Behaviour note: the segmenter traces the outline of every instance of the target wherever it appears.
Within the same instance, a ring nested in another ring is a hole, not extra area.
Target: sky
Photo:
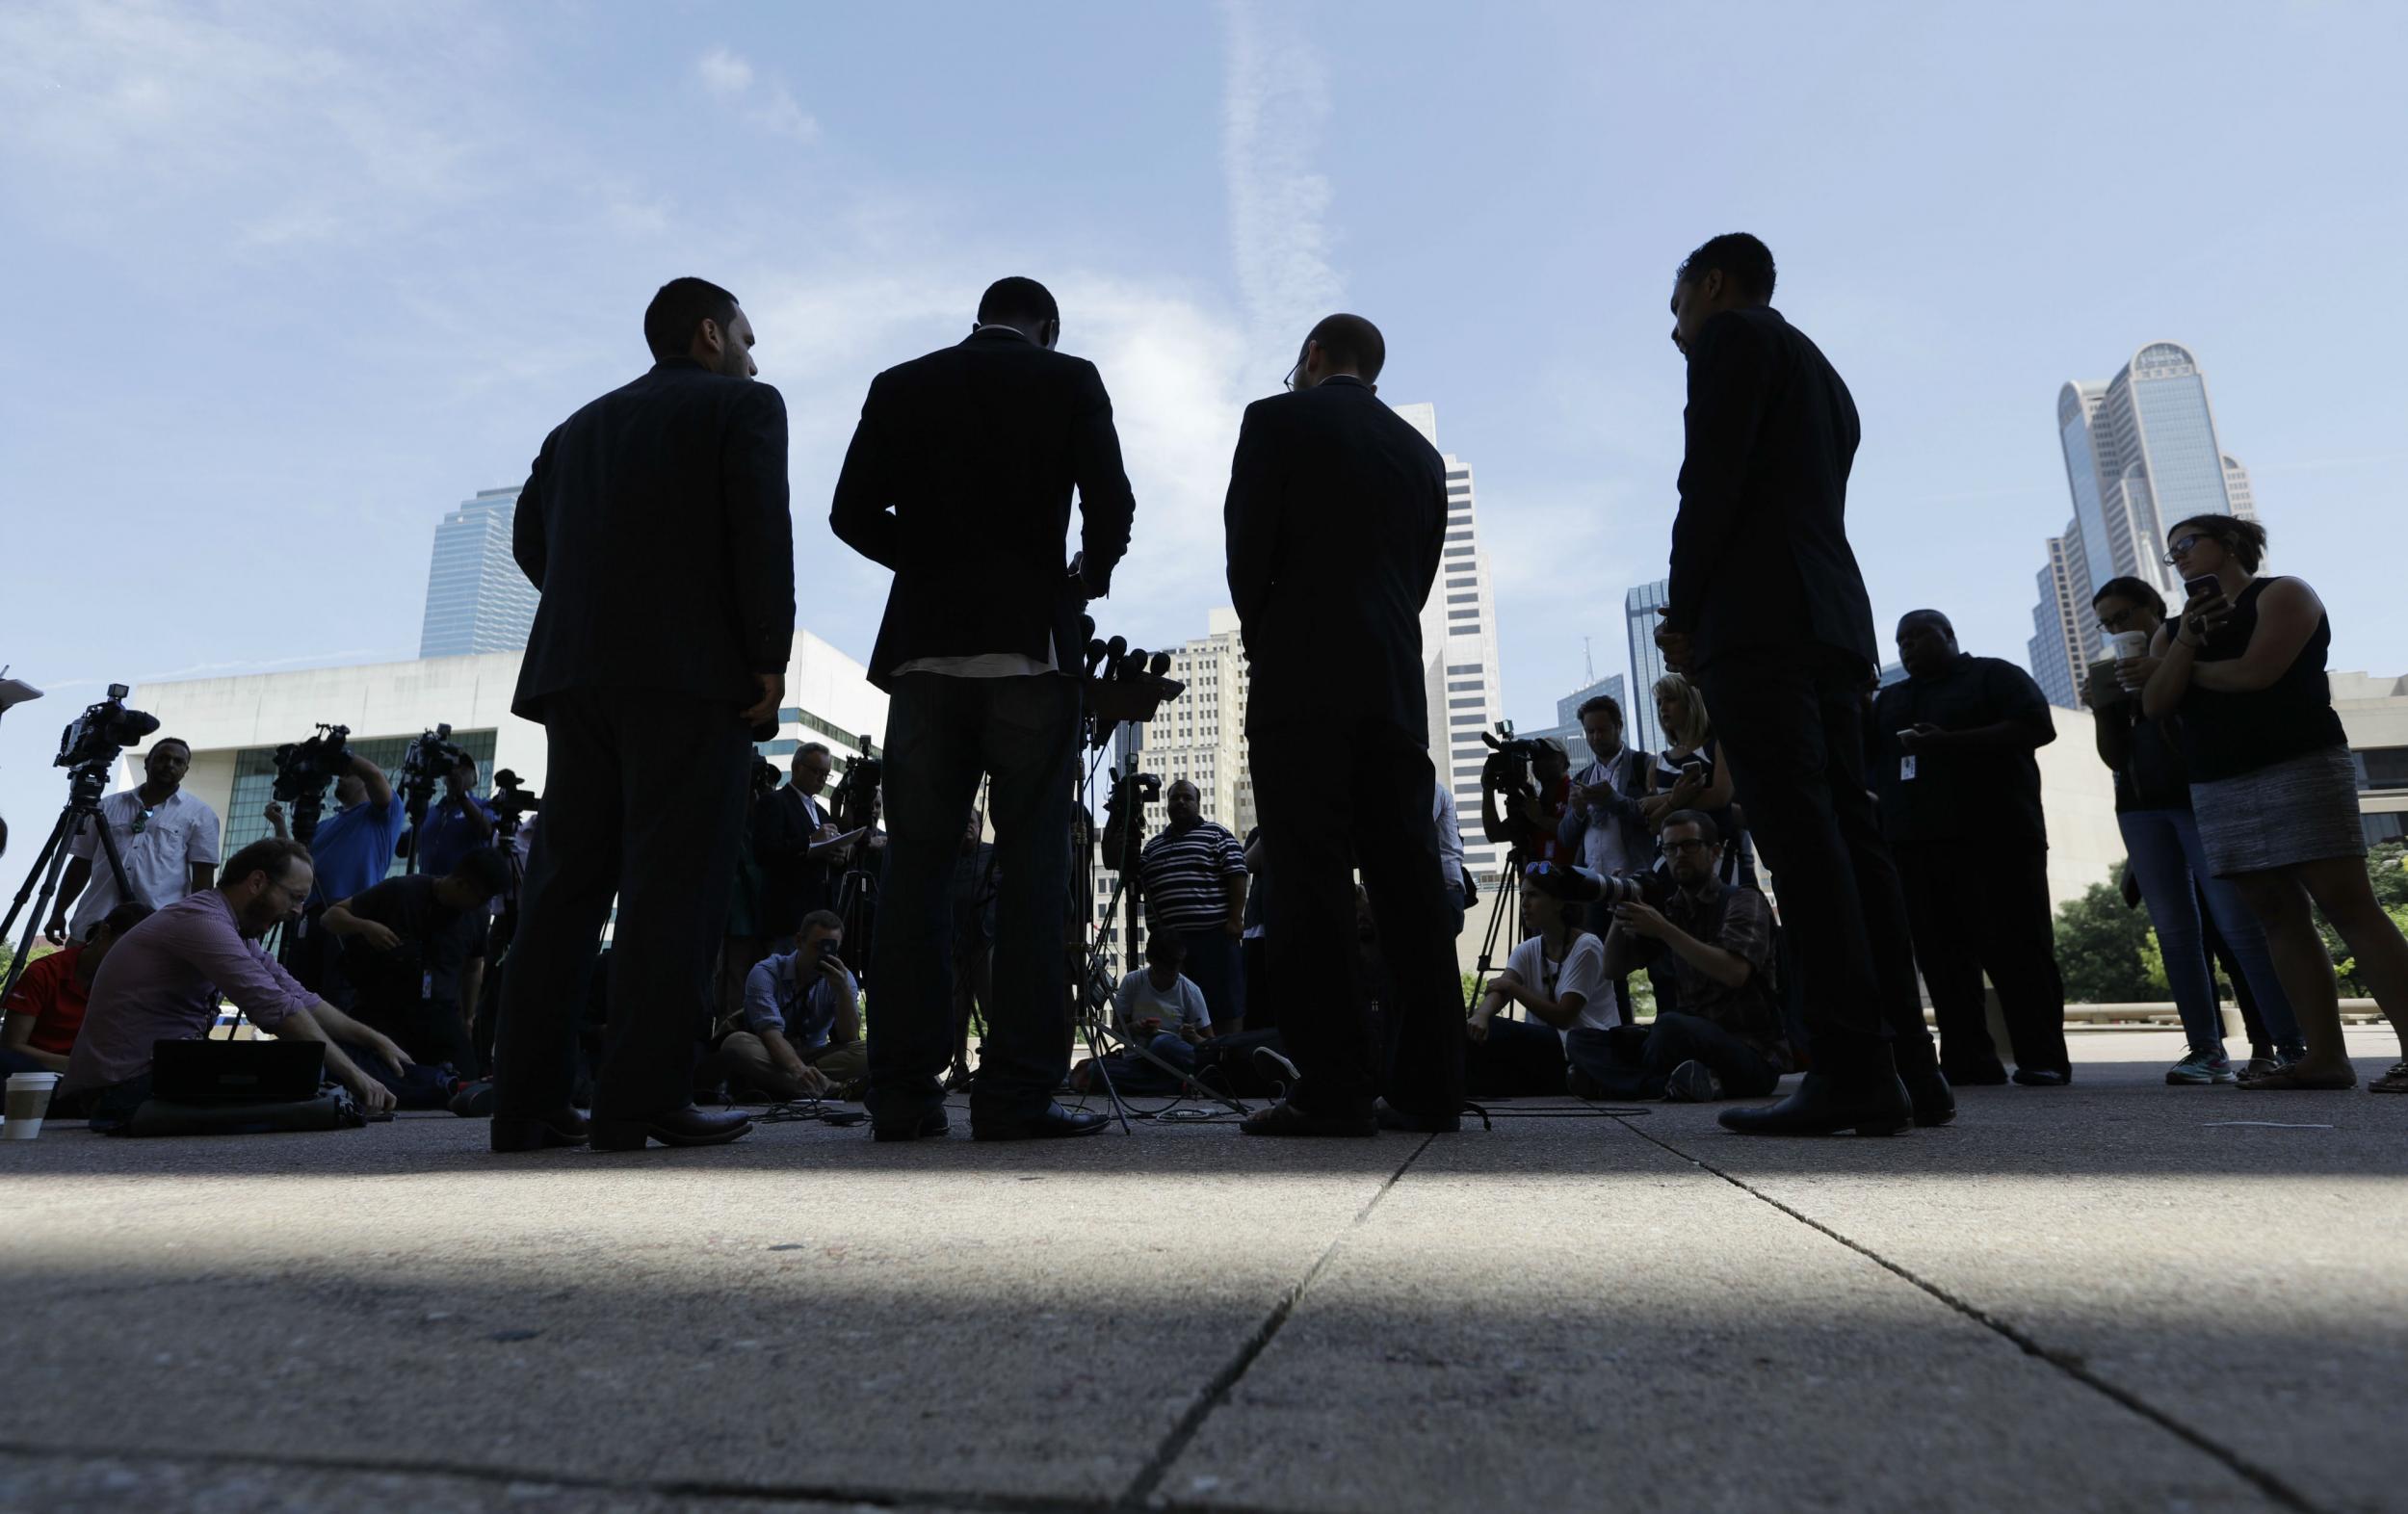
[[[1627,671],[1623,590],[1662,574],[1681,443],[1684,365],[1668,340],[1671,271],[1708,234],[1754,230],[1780,261],[1778,303],[1847,378],[1864,419],[1849,521],[1880,621],[1925,603],[1950,613],[1968,650],[2024,661],[2045,540],[2071,513],[2054,407],[2067,378],[2106,379],[2145,342],[2177,339],[2202,359],[2225,447],[2250,466],[2276,569],[2307,577],[2334,614],[2333,666],[2408,674],[2398,565],[2408,452],[2408,309],[2395,291],[2408,224],[2406,7],[2303,3],[1865,7],[1177,3],[834,6],[352,0],[342,6],[13,0],[0,14],[0,260],[18,298],[0,342],[0,659],[49,695],[0,719],[0,810],[18,829],[12,882],[62,800],[57,730],[108,684],[415,656],[434,524],[477,489],[517,483],[550,427],[646,367],[640,310],[665,278],[696,273],[739,294],[789,411],[801,624],[866,658],[886,582],[827,534],[824,507],[864,390],[877,371],[962,336],[987,281],[1023,273],[1058,293],[1065,350],[1096,360],[1112,394],[1139,507],[1134,546],[1098,618],[1139,645],[1200,636],[1222,587],[1218,509],[1243,405],[1276,390],[1311,320],[1339,307],[1371,316],[1388,336],[1383,398],[1435,404],[1442,445],[1471,464],[1497,592],[1506,714],[1540,726],[1587,672]]]

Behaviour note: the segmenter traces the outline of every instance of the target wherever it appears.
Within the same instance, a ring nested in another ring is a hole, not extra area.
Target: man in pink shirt
[[[278,922],[297,919],[315,879],[308,849],[295,842],[268,837],[237,851],[216,883],[156,911],[113,947],[92,984],[86,1017],[57,1096],[61,1112],[129,1111],[147,1095],[154,1043],[204,1037],[216,1021],[220,996],[230,1001],[260,1029],[280,1038],[324,1041],[327,1072],[349,1088],[370,1114],[390,1111],[397,1101],[388,1087],[346,1052],[347,1046],[399,1076],[410,1060],[393,1041],[314,996],[266,954],[257,940]]]

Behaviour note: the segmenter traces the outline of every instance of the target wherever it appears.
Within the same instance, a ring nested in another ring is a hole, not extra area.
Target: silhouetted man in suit
[[[838,536],[895,575],[868,672],[890,695],[883,772],[889,835],[867,1012],[873,1136],[890,1141],[944,1135],[941,1080],[952,1060],[952,878],[982,772],[990,775],[999,895],[992,1005],[970,1113],[976,1138],[1004,1139],[1086,1135],[1104,1128],[1102,1115],[1066,1111],[1051,1098],[1068,1071],[1064,941],[1086,600],[1102,596],[1127,546],[1134,509],[1105,387],[1092,363],[1058,352],[1060,311],[1042,284],[1014,276],[988,288],[968,339],[883,373],[873,381],[835,492],[829,522]],[[1063,562],[1074,485],[1080,500],[1082,551],[1068,573]]]
[[[1244,1122],[1248,1135],[1373,1135],[1381,1124],[1419,1130],[1455,1130],[1461,1102],[1465,1017],[1435,819],[1435,775],[1429,753],[1419,618],[1439,568],[1447,511],[1444,461],[1428,440],[1374,396],[1385,345],[1375,326],[1356,315],[1323,319],[1306,340],[1286,394],[1257,402],[1245,411],[1225,508],[1229,581],[1250,665],[1248,730],[1266,871],[1279,881],[1265,927],[1282,1036],[1302,1077],[1284,1103]],[[1378,1048],[1353,979],[1354,869],[1359,866],[1395,991],[1382,1005],[1385,1045]]]
[[[574,1143],[587,1134],[570,1106],[578,1012],[615,896],[618,906],[609,971],[610,1039],[596,1078],[590,1135],[597,1148],[732,1141],[751,1128],[743,1114],[704,1113],[691,1105],[691,1070],[711,1012],[710,983],[743,825],[753,728],[775,724],[796,616],[784,406],[776,390],[753,379],[752,327],[732,294],[695,277],[665,284],[644,314],[644,336],[657,361],[644,377],[584,406],[547,437],[515,507],[513,555],[540,596],[513,702],[514,713],[546,726],[549,757],[544,812],[526,872],[521,916],[497,1027],[495,1151]]]
[[[1866,789],[1863,694],[1878,666],[1869,600],[1844,528],[1845,485],[1860,429],[1848,389],[1819,349],[1770,306],[1774,263],[1762,242],[1741,232],[1714,238],[1691,254],[1675,276],[1673,339],[1688,362],[1686,453],[1671,548],[1669,601],[1658,639],[1668,663],[1700,686],[1751,829],[1772,870],[1784,926],[1800,969],[1813,1066],[1797,1092],[1768,1109],[1725,1110],[1724,1126],[1755,1134],[1887,1133],[1952,1118],[1954,1106],[1923,1026],[1903,895]]]

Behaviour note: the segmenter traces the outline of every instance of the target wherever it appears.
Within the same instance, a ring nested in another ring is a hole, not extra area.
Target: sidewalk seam
[[[1280,1297],[1265,1319],[1212,1379],[1113,1505],[1121,1509],[1144,1508],[1213,1412],[1219,1407],[1288,1320],[1302,1296],[1349,1237],[1357,1232],[1436,1137],[1427,1135],[1329,1242],[1294,1285]]]
[[[2287,1508],[2305,1514],[2322,1514],[2317,1505],[2272,1472],[2245,1459],[2132,1392],[2101,1376],[2072,1353],[2048,1346],[2018,1326],[1963,1298],[1737,1176],[1624,1120],[1625,1126],[1662,1149],[1696,1166],[1888,1271],[2022,1350],[2201,1451]]]

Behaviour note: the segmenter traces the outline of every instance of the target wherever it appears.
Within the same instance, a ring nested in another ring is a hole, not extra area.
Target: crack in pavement
[[[1726,1170],[1624,1120],[1625,1127],[1668,1153],[1694,1165],[1886,1270],[2069,1377],[2195,1448],[2285,1507],[2305,1514],[2321,1514],[2316,1504],[2271,1471],[2242,1457],[2133,1392],[2103,1377],[2071,1352],[2050,1347],[2020,1327],[1944,1288]]]
[[[1143,1509],[1212,1413],[1227,1400],[1228,1396],[1282,1328],[1308,1289],[1349,1237],[1357,1232],[1436,1137],[1426,1135],[1278,1301],[1239,1351],[1214,1377],[1113,1506],[1123,1509]]]

